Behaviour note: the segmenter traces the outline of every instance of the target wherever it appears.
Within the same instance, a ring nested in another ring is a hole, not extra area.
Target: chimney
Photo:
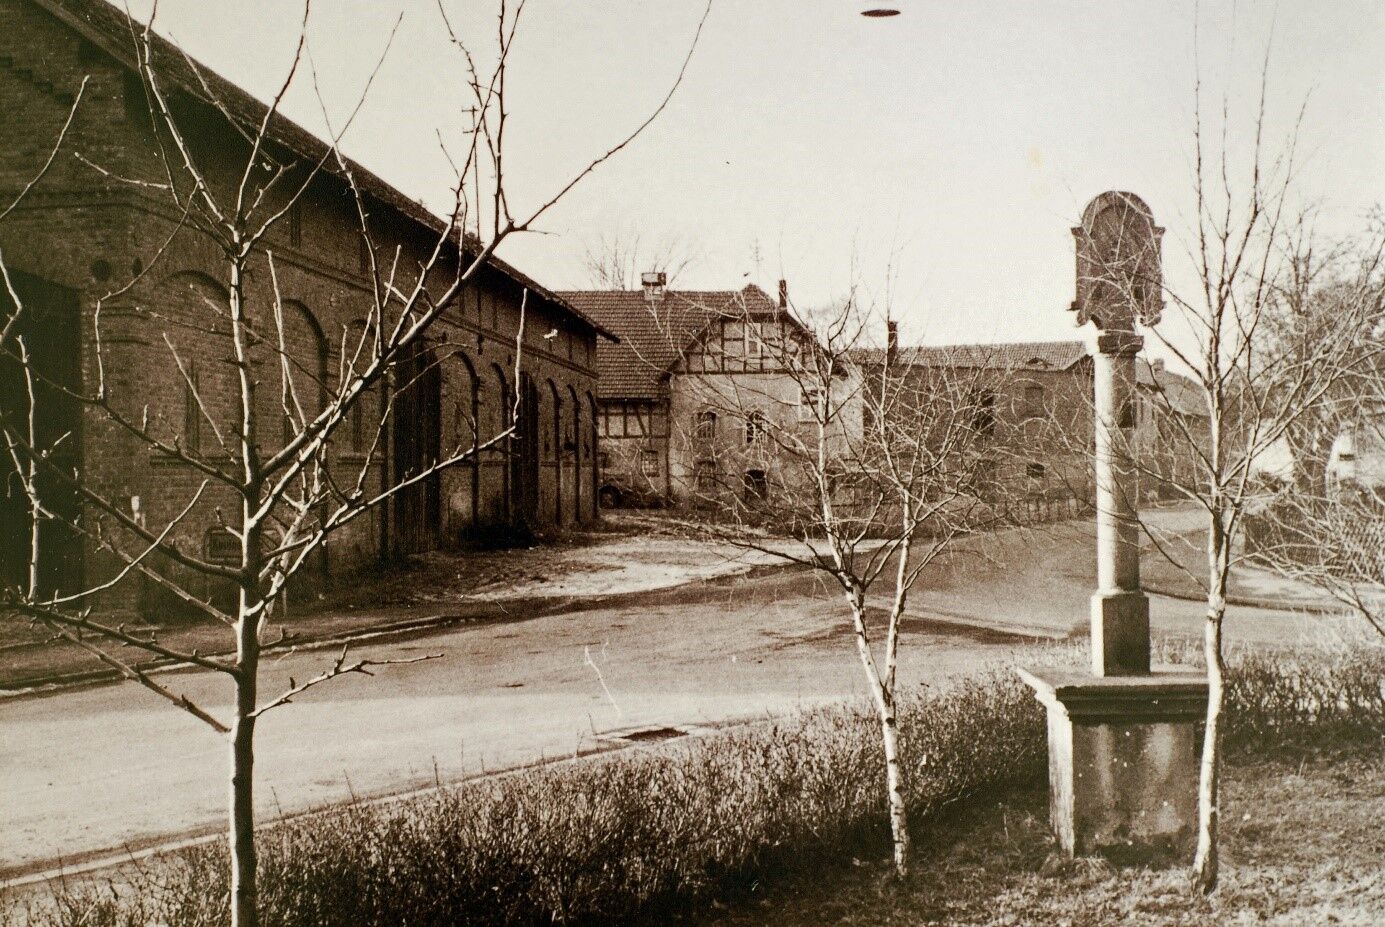
[[[641,282],[646,298],[656,298],[662,296],[666,285],[666,272],[656,271],[642,273]]]
[[[898,329],[897,322],[893,320],[887,321],[887,337],[886,364],[892,366],[897,358],[898,348]]]
[[[788,298],[787,280],[781,278],[778,282],[778,304],[780,308],[787,308]]]

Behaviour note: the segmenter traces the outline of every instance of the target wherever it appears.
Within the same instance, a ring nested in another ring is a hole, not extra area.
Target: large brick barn
[[[189,376],[212,407],[234,401],[234,375],[224,347],[193,324],[209,305],[226,305],[225,261],[209,237],[183,219],[162,191],[124,180],[159,175],[159,153],[127,15],[103,0],[0,0],[0,210],[7,206],[47,161],[84,79],[89,80],[60,152],[21,205],[0,222],[0,245],[44,375],[82,391],[96,382],[95,305],[100,298],[104,372],[113,400],[145,406],[191,450],[214,456],[213,437],[188,395]],[[377,389],[333,441],[334,465],[361,467],[373,445],[378,485],[470,440],[503,431],[513,408],[522,409],[516,436],[463,465],[430,477],[336,535],[318,566],[319,574],[337,575],[382,556],[427,550],[475,536],[596,518],[596,343],[604,331],[564,299],[499,259],[491,259],[430,334],[408,387],[388,395]],[[439,220],[359,165],[347,163],[362,194],[372,236],[363,237],[355,199],[338,169],[319,173],[292,211],[270,231],[288,348],[296,363],[329,384],[340,368],[343,345],[371,310],[370,247],[416,268],[438,241]],[[40,429],[74,436],[59,447],[85,483],[155,524],[166,524],[196,489],[198,475],[72,401],[44,403]],[[267,109],[248,93],[191,64],[170,78],[169,97],[212,184],[229,183],[244,166],[246,144],[226,114],[253,126]],[[54,529],[41,538],[41,568],[54,589],[99,581],[113,568],[89,539]],[[5,579],[13,579],[28,557],[24,506],[7,463],[2,518]],[[215,508],[228,502],[212,491],[176,529],[175,541],[211,559],[225,539],[216,527]],[[285,119],[272,121],[273,156],[313,164],[327,151],[321,140]],[[250,300],[273,304],[269,274],[259,267],[246,284]],[[383,401],[397,404],[389,431],[377,445],[371,428]],[[528,292],[519,381],[515,377],[520,300]],[[125,584],[111,607],[135,608],[138,584]],[[255,439],[270,448],[282,439],[275,424]],[[8,363],[5,403],[14,403],[15,369]],[[166,340],[174,342],[189,369],[180,372]],[[164,59],[177,62],[181,53],[159,40]],[[53,506],[73,505],[55,493]]]

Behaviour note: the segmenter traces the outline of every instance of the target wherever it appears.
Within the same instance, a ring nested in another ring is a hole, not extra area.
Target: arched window
[[[514,396],[503,369],[499,364],[492,364],[489,375],[483,383],[478,383],[478,418],[479,440],[483,443],[493,440],[510,428],[513,422],[514,408]],[[504,456],[509,448],[508,442],[499,442],[490,450],[490,456]]]
[[[165,354],[162,359],[176,364],[182,397],[181,410],[168,410],[167,424],[186,450],[195,454],[208,450],[208,437],[219,432],[229,451],[234,445],[235,424],[239,419],[239,404],[233,401],[237,388],[234,373],[228,360],[232,355],[228,323],[228,293],[216,280],[198,272],[179,272],[162,282],[153,310],[176,322],[164,328],[172,345],[173,357]],[[199,338],[197,332],[207,332]]]
[[[696,415],[694,426],[694,435],[697,441],[709,442],[715,439],[717,426],[717,414],[710,410],[703,410]]]
[[[541,411],[540,420],[544,422],[541,438],[541,443],[545,461],[551,461],[558,458],[561,454],[562,401],[556,385],[551,379],[547,381],[547,389],[543,391],[543,400],[546,408]]]
[[[363,390],[351,401],[345,416],[345,453],[355,456],[363,456],[368,452],[375,438],[379,422],[372,407],[374,391],[368,388]],[[355,320],[342,328],[340,345],[343,385],[347,384],[370,364],[373,354],[373,330],[363,320]]]
[[[277,332],[272,335],[274,342],[269,346],[275,374],[272,379],[276,386],[273,398],[281,425],[281,446],[287,445],[306,423],[312,422],[323,409],[327,401],[328,359],[327,341],[315,317],[304,304],[294,301],[284,301],[283,306],[282,349]]]
[[[569,411],[564,421],[565,441],[565,447],[579,455],[582,453],[581,443],[579,433],[579,424],[581,417],[581,406],[575,388],[569,385],[566,405]]]
[[[462,351],[454,351],[450,356],[452,363],[447,365],[444,389],[451,393],[452,413],[450,442],[459,450],[475,447],[480,441],[486,440],[480,434],[480,424],[477,420],[478,414],[478,386],[476,374],[470,361]]]

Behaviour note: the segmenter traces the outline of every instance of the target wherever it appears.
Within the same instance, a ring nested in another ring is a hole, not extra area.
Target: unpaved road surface
[[[804,571],[702,582],[645,595],[614,608],[594,608],[516,622],[451,629],[425,637],[369,645],[361,651],[381,660],[441,654],[428,662],[383,668],[375,678],[345,676],[265,716],[259,725],[256,776],[259,813],[264,820],[362,796],[390,794],[590,749],[617,732],[648,725],[716,725],[864,694],[839,591]],[[111,684],[0,700],[0,880],[160,843],[170,838],[217,831],[224,820],[226,747],[219,736],[136,685]],[[1061,637],[1084,622],[1094,571],[1089,528],[1070,526],[977,537],[960,555],[929,570],[909,612],[900,671],[904,685],[913,686],[1007,658],[1033,634]],[[1231,618],[1229,637],[1283,642],[1333,633],[1322,618],[1241,608]],[[296,653],[268,663],[262,688],[266,696],[323,668],[333,653]],[[224,681],[203,672],[179,672],[160,679],[224,716],[231,699]],[[1151,607],[1156,631],[1196,634],[1202,612],[1197,603],[1156,597]]]

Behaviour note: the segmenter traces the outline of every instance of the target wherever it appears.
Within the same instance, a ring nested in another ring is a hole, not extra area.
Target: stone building
[[[788,458],[774,437],[802,427],[815,397],[812,384],[789,369],[792,352],[814,343],[811,335],[787,307],[787,286],[781,281],[778,301],[753,284],[738,291],[687,291],[666,289],[662,273],[645,274],[642,290],[565,292],[561,295],[620,338],[619,343],[603,342],[597,347],[600,456],[604,469],[600,488],[606,502],[705,502],[728,493],[761,497],[792,483]]]
[[[183,220],[166,194],[150,185],[161,177],[160,148],[134,57],[131,20],[104,0],[0,0],[0,136],[0,199],[6,206],[45,165],[85,77],[88,82],[60,152],[20,206],[0,223],[0,250],[21,300],[37,363],[52,381],[89,391],[97,379],[95,304],[105,296],[101,319],[104,371],[113,401],[149,409],[150,421],[195,453],[216,455],[212,421],[235,399],[233,368],[207,308],[226,305],[225,261],[209,236]],[[596,518],[596,351],[604,329],[569,302],[499,259],[491,259],[398,373],[399,392],[375,391],[334,438],[332,467],[359,471],[371,449],[382,401],[395,408],[370,464],[372,485],[421,467],[444,451],[503,431],[519,408],[518,436],[459,467],[432,476],[336,534],[318,568],[332,575],[385,555],[427,550],[473,536]],[[438,240],[441,221],[359,165],[347,162],[363,197],[371,234],[363,237],[354,196],[339,170],[319,172],[291,211],[270,232],[288,353],[307,379],[331,383],[341,368],[343,347],[371,310],[370,248],[418,267]],[[167,523],[196,489],[198,476],[190,467],[152,450],[99,415],[60,398],[42,403],[41,429],[75,436],[60,447],[83,483],[154,525]],[[257,126],[267,109],[247,93],[183,58],[171,44],[155,39],[155,60],[164,66],[170,105],[213,189],[229,191],[250,150],[234,124]],[[40,540],[40,560],[51,585],[67,588],[102,579],[112,568],[88,539],[53,529]],[[208,559],[224,556],[225,538],[212,513],[229,500],[213,487],[170,537]],[[318,162],[327,150],[320,140],[284,118],[273,120],[264,157],[296,168]],[[24,507],[10,483],[3,497],[4,571],[12,579],[27,556]],[[254,263],[247,285],[248,298],[261,306],[274,304],[267,265]],[[279,396],[265,396],[264,432],[255,438],[268,449],[283,441],[274,417]],[[529,296],[517,383],[515,373],[520,300]],[[212,414],[203,416],[189,397],[188,378],[196,382]],[[0,374],[11,407],[16,371],[9,360]],[[50,504],[74,513],[81,505],[54,489]],[[443,274],[462,258],[455,240],[444,249]],[[112,606],[132,608],[137,593],[125,583]],[[185,372],[172,360],[171,344],[185,361]]]
[[[888,348],[856,351],[853,358],[867,373],[888,362],[902,376],[918,379],[921,394],[937,391],[930,379],[975,391],[965,404],[984,440],[970,450],[979,455],[980,495],[1014,506],[1042,507],[1073,502],[1088,504],[1092,498],[1093,400],[1093,363],[1083,341],[1026,342],[899,347],[891,330]],[[1190,379],[1166,370],[1161,360],[1141,361],[1138,367],[1140,390],[1124,424],[1148,471],[1141,476],[1141,494],[1146,497],[1174,495],[1170,480],[1189,480],[1193,469],[1184,441],[1172,440],[1171,428],[1182,426],[1194,434],[1205,433],[1207,414]]]

